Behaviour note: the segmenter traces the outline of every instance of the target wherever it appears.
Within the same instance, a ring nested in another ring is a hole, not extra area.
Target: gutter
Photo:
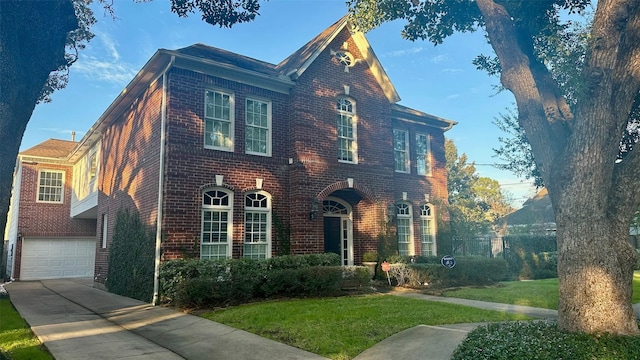
[[[164,169],[166,153],[166,138],[167,96],[167,72],[173,65],[176,57],[172,54],[171,59],[165,68],[162,73],[162,89],[163,87],[161,110],[161,131],[159,169],[158,196],[156,229],[155,246],[154,279],[154,288],[152,305],[157,307],[159,300],[159,274],[161,258],[162,230],[163,209]]]

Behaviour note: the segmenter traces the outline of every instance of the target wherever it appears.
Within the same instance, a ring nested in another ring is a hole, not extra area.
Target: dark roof
[[[524,203],[522,208],[506,216],[507,225],[523,225],[532,224],[551,223],[555,222],[555,214],[546,188],[542,188],[534,197],[529,199]]]
[[[327,44],[327,42],[331,40],[331,36],[336,30],[345,26],[348,19],[348,15],[345,16],[327,28],[292,54],[277,65],[276,68],[282,75],[288,75],[290,72],[300,70],[308,59],[313,56]]]
[[[49,139],[24,151],[19,154],[24,156],[41,157],[59,159],[64,159],[68,156],[78,143],[73,141],[69,141],[57,139]]]
[[[198,43],[184,48],[178,49],[175,51],[181,54],[209,60],[218,63],[224,64],[273,76],[277,76],[277,72],[275,69],[275,65],[225,50],[209,46],[201,43]]]

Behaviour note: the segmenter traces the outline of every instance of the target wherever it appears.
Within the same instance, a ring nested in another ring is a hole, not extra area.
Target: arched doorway
[[[352,207],[346,202],[338,198],[333,197],[329,197],[323,201],[324,233],[324,252],[330,252],[335,253],[341,256],[341,265],[353,265],[354,261],[353,256],[353,234]]]

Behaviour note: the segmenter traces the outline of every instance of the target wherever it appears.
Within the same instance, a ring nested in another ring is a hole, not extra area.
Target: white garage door
[[[30,238],[23,239],[20,273],[20,280],[35,280],[61,278],[84,277],[93,277],[94,273],[95,251],[95,238],[56,238],[52,239]]]

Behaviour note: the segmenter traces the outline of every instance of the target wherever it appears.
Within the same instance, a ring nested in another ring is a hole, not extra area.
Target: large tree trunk
[[[638,327],[633,309],[631,305],[633,276],[636,252],[629,243],[629,228],[622,213],[607,214],[607,209],[598,206],[591,191],[583,191],[579,197],[559,194],[562,211],[556,215],[558,248],[559,302],[558,312],[560,329],[575,332],[629,334],[638,334]],[[580,184],[584,186],[588,179],[583,179]]]
[[[526,133],[549,194],[556,216],[558,245],[559,301],[559,328],[574,332],[627,334],[640,334],[631,305],[633,269],[637,255],[628,240],[631,217],[640,204],[640,155],[638,151],[630,152],[622,163],[614,163],[619,150],[619,143],[634,100],[640,89],[640,12],[636,2],[629,0],[600,0],[592,28],[593,36],[583,71],[584,93],[575,108],[575,115],[568,109],[556,83],[534,53],[532,40],[526,31],[518,28],[504,6],[493,0],[477,0],[492,45],[501,62],[501,83],[515,95],[519,113],[519,123]]]
[[[65,56],[65,46],[68,33],[78,27],[78,23],[71,0],[25,1],[3,0],[0,4],[0,212],[0,237],[4,236],[11,193],[13,171],[22,138],[28,122],[50,73],[66,63]]]

